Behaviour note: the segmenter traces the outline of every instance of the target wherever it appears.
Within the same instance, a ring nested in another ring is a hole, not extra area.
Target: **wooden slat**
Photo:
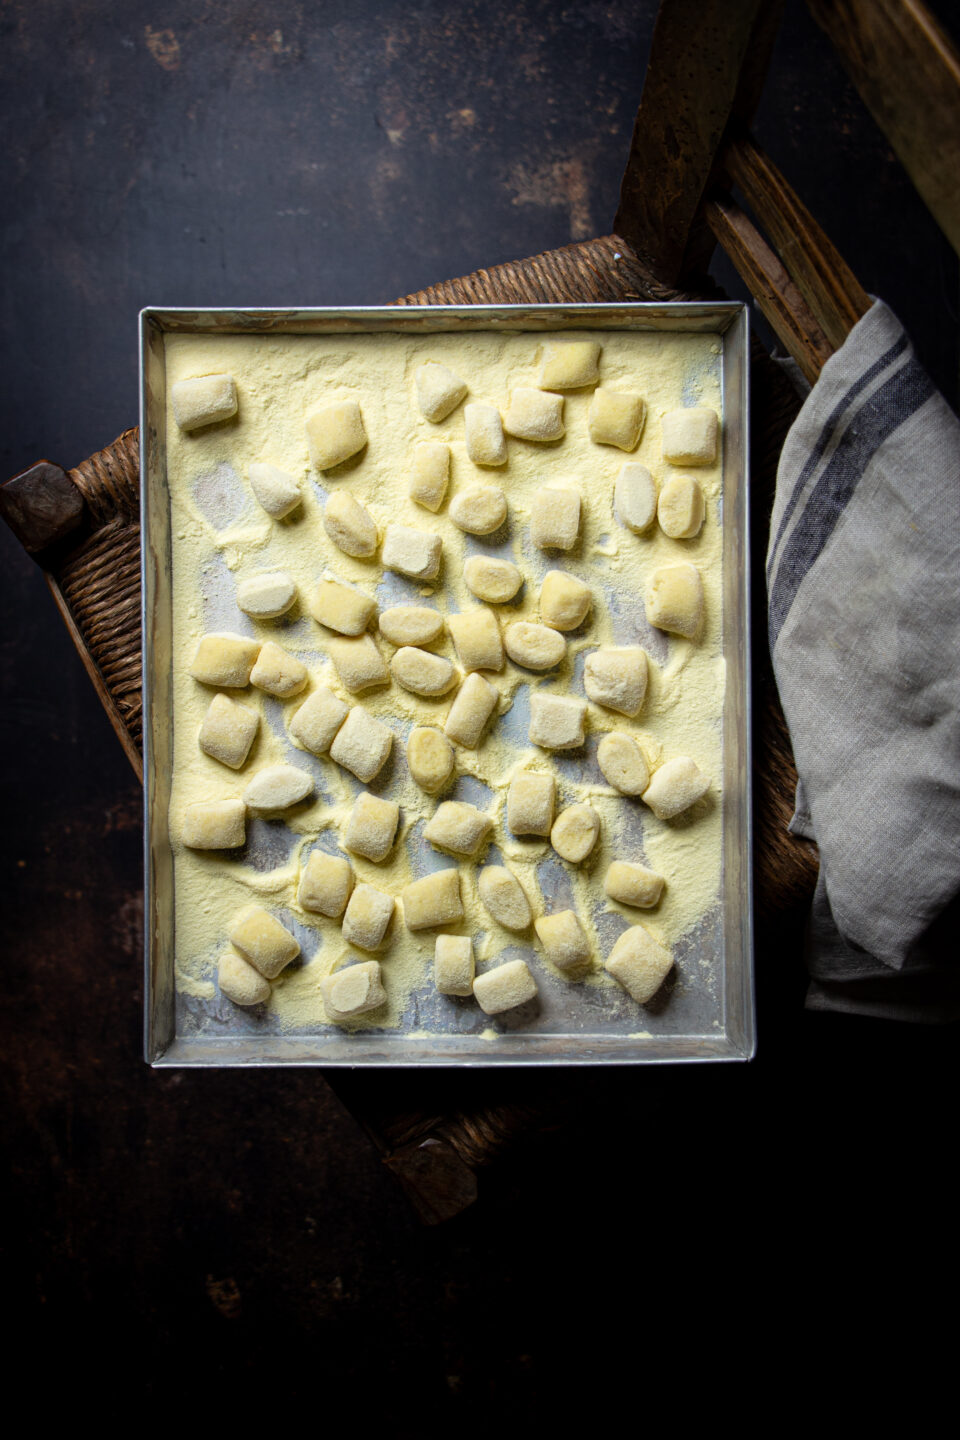
[[[741,208],[728,200],[709,200],[705,207],[706,220],[756,300],[762,312],[789,353],[798,363],[804,375],[812,384],[834,349],[781,262]]]
[[[629,243],[662,285],[675,285],[690,269],[690,255],[695,252],[698,265],[704,260],[702,245],[697,244],[695,223],[728,123],[733,115],[747,123],[756,104],[781,9],[780,0],[663,0],[657,18],[646,79],[636,120],[614,228]]]
[[[807,0],[812,15],[831,40],[866,105],[885,135],[936,221],[953,246],[960,254],[960,52],[923,3],[918,0]]]
[[[738,187],[833,349],[838,349],[855,324],[869,309],[872,301],[840,254],[772,161],[749,135],[739,135],[725,144],[721,158],[728,178]]]

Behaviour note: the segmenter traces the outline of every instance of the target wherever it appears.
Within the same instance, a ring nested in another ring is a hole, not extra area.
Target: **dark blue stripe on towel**
[[[916,359],[911,357],[906,364],[887,380],[864,405],[846,431],[822,473],[784,550],[769,608],[769,640],[772,651],[803,579],[824,549],[860,479],[876,452],[889,436],[924,404],[935,391],[932,383]]]
[[[874,379],[906,349],[908,342],[906,334],[902,334],[892,347],[867,369],[859,378],[840,398],[824,424],[817,442],[803,466],[781,520],[775,543],[770,553],[766,571],[768,586],[771,578],[777,552],[806,484],[835,435],[837,424],[853,402]]]

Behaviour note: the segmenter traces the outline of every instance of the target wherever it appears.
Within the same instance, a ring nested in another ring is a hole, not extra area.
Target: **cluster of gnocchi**
[[[381,773],[394,748],[394,732],[355,699],[394,683],[418,697],[452,697],[442,725],[414,725],[404,746],[408,774],[426,795],[439,798],[457,774],[457,749],[478,750],[496,722],[501,691],[486,677],[512,665],[540,674],[555,669],[566,656],[569,633],[586,627],[598,599],[589,586],[562,567],[548,571],[539,588],[537,620],[502,620],[496,608],[514,599],[526,578],[514,562],[481,553],[466,560],[462,577],[479,606],[447,617],[427,605],[403,604],[380,610],[374,595],[325,571],[305,600],[346,700],[276,641],[229,633],[205,634],[188,669],[197,684],[215,689],[198,733],[202,752],[235,772],[246,766],[260,723],[259,712],[237,696],[250,685],[293,705],[285,723],[298,746],[341,767],[367,786]],[[364,790],[357,797],[339,835],[339,856],[314,848],[300,874],[297,898],[301,909],[339,922],[345,942],[372,957],[385,951],[398,902],[404,925],[413,932],[454,926],[465,917],[460,869],[443,869],[407,884],[398,897],[356,878],[350,855],[381,864],[392,854],[402,830],[399,804]],[[647,414],[641,395],[600,385],[600,344],[588,340],[546,343],[537,386],[516,386],[503,410],[480,400],[463,404],[465,450],[476,466],[498,468],[508,463],[507,437],[550,444],[564,437],[564,391],[595,387],[587,418],[590,440],[630,453],[638,445]],[[632,720],[644,707],[651,661],[642,646],[599,646],[587,654],[582,696],[535,688],[530,696],[529,743],[545,756],[585,746],[592,704]],[[395,522],[381,527],[345,486],[327,497],[322,524],[333,547],[418,582],[438,583],[445,557],[441,531]],[[287,763],[260,767],[236,797],[187,805],[181,839],[192,850],[229,850],[245,845],[247,815],[275,815],[303,803],[315,792],[312,772]],[[654,767],[639,740],[624,727],[604,734],[595,751],[600,772],[615,792],[645,804],[662,820],[691,809],[710,786],[691,756],[674,756]],[[585,975],[593,963],[589,939],[574,909],[539,916],[518,877],[505,865],[484,865],[474,876],[480,903],[495,922],[514,934],[534,929],[547,958],[570,979]],[[596,847],[602,818],[588,802],[557,809],[557,779],[546,770],[529,768],[512,776],[506,797],[506,826],[512,835],[544,837],[567,865],[581,865]],[[263,906],[250,906],[235,918],[219,971],[220,991],[238,1005],[258,1005],[269,997],[270,984],[301,951],[296,938]],[[656,524],[672,540],[692,539],[705,523],[704,493],[694,477],[677,474],[658,487],[647,467],[627,460],[616,477],[611,512],[620,526],[640,535]],[[497,1014],[534,998],[538,985],[525,960],[514,960],[477,975],[470,936],[436,934],[434,980],[441,994],[474,997],[486,1014]],[[644,599],[647,620],[660,629],[696,641],[704,621],[704,589],[696,565],[682,559],[653,570]],[[311,463],[327,473],[364,451],[368,439],[359,401],[327,400],[307,414],[305,428]],[[672,955],[639,923],[625,930],[602,963],[638,1004],[651,1000],[672,966]],[[494,819],[470,803],[441,799],[422,833],[431,847],[462,862],[480,861],[494,834]],[[541,552],[570,552],[580,537],[584,496],[572,482],[541,486],[530,507],[530,539]],[[336,1024],[375,1012],[386,999],[379,959],[372,958],[337,969],[320,983],[328,1018]],[[686,408],[662,419],[663,460],[683,469],[716,463],[719,419],[709,408]],[[172,386],[174,418],[187,431],[228,419],[238,411],[234,377],[212,374]],[[490,536],[508,522],[509,504],[502,486],[485,482],[459,488],[447,505],[447,519],[467,535]],[[437,516],[448,500],[450,447],[432,439],[414,447],[408,495],[423,510]],[[299,597],[293,577],[279,570],[250,577],[237,585],[237,608],[258,624],[284,616]],[[429,360],[415,372],[416,402],[426,420],[439,424],[465,402],[469,387],[445,365]],[[665,879],[639,863],[617,859],[607,869],[602,887],[611,900],[640,910],[658,905]],[[270,463],[251,464],[247,478],[258,502],[275,520],[288,516],[303,499],[296,479]],[[449,638],[452,658],[436,649]]]

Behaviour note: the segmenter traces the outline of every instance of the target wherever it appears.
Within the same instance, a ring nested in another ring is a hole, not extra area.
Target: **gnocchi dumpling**
[[[275,979],[300,953],[300,945],[292,933],[265,908],[251,904],[236,915],[228,930],[228,940],[267,980]]]
[[[468,858],[474,857],[488,839],[493,827],[492,819],[470,803],[459,801],[446,801],[441,804],[423,830],[424,838],[437,849]]]
[[[506,627],[504,634],[504,646],[509,657],[515,663],[527,669],[541,671],[554,668],[566,655],[567,643],[562,633],[546,625],[525,621],[517,621]]]
[[[425,580],[435,580],[439,574],[442,552],[441,537],[433,532],[398,524],[391,524],[386,527],[381,556],[384,567],[414,579]]]
[[[420,442],[415,448],[408,492],[414,502],[434,513],[440,510],[448,488],[450,471],[450,450],[448,445],[435,441]]]
[[[376,951],[383,946],[396,904],[392,896],[365,882],[360,882],[354,887],[344,914],[341,929],[344,941],[366,951]]]
[[[564,401],[562,396],[546,393],[540,389],[529,387],[516,387],[511,392],[508,406],[503,415],[503,427],[506,433],[516,438],[537,442],[549,442],[561,439],[565,432],[563,416]]]
[[[481,402],[474,402],[464,407],[466,449],[469,458],[477,465],[495,467],[505,464],[507,460],[507,448],[500,413],[495,406]]]
[[[507,800],[507,826],[515,836],[527,835],[549,836],[553,822],[556,796],[556,781],[554,775],[525,771],[513,777],[508,789]]]
[[[259,713],[222,694],[216,694],[212,700],[204,717],[199,734],[199,747],[207,755],[234,770],[239,770],[245,764],[259,725]]]
[[[469,485],[453,497],[448,510],[450,520],[464,532],[477,535],[488,535],[501,527],[507,516],[507,502],[503,491],[499,486],[487,484]]]
[[[544,578],[540,593],[540,617],[543,624],[559,631],[569,631],[577,628],[586,619],[592,604],[592,593],[589,587],[576,577],[564,571],[552,570]]]
[[[584,670],[584,686],[587,696],[597,704],[630,717],[636,716],[642,707],[648,682],[648,656],[641,646],[608,646],[592,652],[586,658]]]
[[[332,919],[338,919],[344,912],[354,885],[353,870],[347,858],[328,854],[315,848],[311,853],[301,874],[297,894],[298,903],[306,911],[320,914]]]
[[[550,842],[556,853],[570,864],[581,864],[594,849],[600,833],[600,816],[593,806],[586,803],[576,803],[563,810],[556,819],[550,833]]]
[[[716,464],[719,432],[719,420],[716,412],[706,407],[689,407],[667,412],[662,419],[661,427],[663,458],[670,464],[688,466],[708,466]]]
[[[320,989],[329,1022],[337,1024],[377,1010],[386,1002],[387,996],[382,983],[382,973],[379,961],[372,960],[357,963],[342,967],[320,981]]]
[[[696,566],[687,562],[679,562],[656,568],[652,573],[645,598],[645,611],[648,622],[654,627],[695,640],[701,631],[704,617],[704,590],[701,575]]]
[[[393,732],[388,726],[373,716],[362,706],[353,706],[329,747],[330,758],[365,784],[370,783],[380,772],[389,757],[393,742]]]
[[[496,615],[491,609],[479,608],[475,610],[447,616],[447,625],[461,664],[466,672],[482,670],[498,671],[503,668],[504,658],[503,643]]]
[[[229,633],[213,633],[202,636],[189,669],[190,675],[200,683],[225,688],[244,688],[250,683],[250,674],[261,647],[261,641]]]
[[[227,373],[218,373],[185,379],[171,385],[171,400],[175,420],[181,431],[190,432],[231,418],[237,413],[238,401],[236,381],[232,375]]]
[[[324,579],[317,584],[310,603],[311,614],[318,623],[340,634],[353,637],[360,635],[365,631],[377,608],[375,600],[361,591],[336,580]]]
[[[467,749],[477,749],[486,726],[498,705],[499,695],[498,689],[478,673],[472,673],[467,675],[456,696],[444,724],[445,734],[453,741]]]
[[[458,996],[472,996],[475,974],[475,965],[472,939],[468,936],[437,935],[435,946],[434,975],[436,989],[442,994]]]
[[[710,781],[690,757],[680,756],[666,762],[655,771],[648,785],[642,792],[642,799],[659,819],[669,819],[683,812],[703,797],[709,789]]]
[[[264,976],[242,956],[233,950],[221,955],[218,962],[218,985],[221,992],[236,1005],[248,1007],[264,1003],[269,1000],[271,988]]]
[[[246,810],[243,800],[239,798],[230,798],[222,800],[195,802],[186,806],[183,819],[181,834],[183,844],[189,848],[199,850],[235,849],[245,845],[245,830]]]
[[[454,750],[448,738],[440,731],[431,727],[414,727],[408,737],[406,753],[409,772],[416,783],[428,794],[438,794],[447,784],[453,775],[455,763]]]
[[[300,505],[302,498],[299,482],[286,471],[268,462],[252,462],[248,470],[248,479],[255,498],[265,512],[275,519],[284,518]]]
[[[656,994],[673,965],[673,958],[670,952],[660,945],[643,926],[637,925],[623,931],[603,965],[638,1004],[645,1004]]]
[[[349,706],[325,685],[318,685],[305,702],[299,707],[289,721],[289,729],[292,736],[309,751],[318,755],[326,753],[349,713]]]
[[[514,598],[523,583],[523,577],[518,567],[509,561],[487,555],[473,555],[466,560],[463,573],[466,586],[477,598],[488,603],[505,603]]]
[[[568,551],[574,547],[579,535],[581,515],[581,497],[579,491],[568,485],[551,485],[539,487],[531,503],[531,537],[538,548]]]
[[[591,440],[597,444],[613,446],[627,452],[633,451],[639,442],[645,419],[645,402],[637,392],[611,390],[601,387],[596,390],[590,404],[588,415],[588,429]]]
[[[395,802],[363,792],[356,798],[344,829],[343,848],[372,861],[379,862],[385,859],[394,845],[400,818],[399,805]]]
[[[536,932],[548,960],[561,971],[574,972],[582,970],[591,959],[591,950],[588,938],[576,913],[569,909],[546,916],[538,917],[533,921]]]
[[[305,423],[306,434],[311,461],[316,469],[324,471],[334,468],[358,453],[367,445],[368,439],[358,401],[352,398],[339,398],[322,403],[308,413]]]
[[[608,897],[617,902],[637,908],[650,908],[659,903],[665,883],[663,876],[637,863],[620,861],[614,861],[609,865],[604,880],[604,890]]]
[[[480,899],[488,913],[503,927],[515,932],[525,931],[531,923],[532,911],[528,896],[514,874],[504,866],[488,865],[480,871],[477,882]]]
[[[390,673],[371,634],[364,634],[356,638],[331,639],[327,643],[327,651],[342,684],[353,695],[389,683]]]
[[[376,523],[367,509],[345,490],[337,490],[328,497],[324,511],[323,524],[328,537],[342,552],[355,558],[371,558],[376,552],[378,541],[378,532]]]
[[[577,748],[584,744],[587,703],[575,697],[563,696],[538,690],[533,693],[530,700],[530,718],[528,737],[531,743],[550,750],[565,750]]]
[[[565,340],[543,344],[539,382],[541,389],[563,391],[583,388],[598,383],[601,348],[599,342],[584,340]]]
[[[301,692],[305,687],[309,678],[308,670],[304,664],[273,641],[267,641],[262,645],[250,676],[250,682],[256,687],[279,698],[287,698]]]
[[[397,650],[390,662],[391,672],[399,684],[412,693],[427,697],[435,697],[446,693],[457,682],[458,672],[449,660],[416,647],[406,646]]]
[[[667,536],[674,539],[690,539],[700,533],[705,517],[705,505],[703,492],[699,483],[691,477],[674,476],[667,480],[660,493],[657,510],[660,527]]]
[[[239,609],[252,618],[262,620],[278,618],[290,609],[297,597],[297,587],[292,577],[285,570],[252,576],[237,585],[237,604]]]
[[[457,868],[447,868],[427,875],[407,885],[401,893],[404,919],[409,930],[417,931],[455,923],[463,918],[464,911],[461,897],[459,875]]]
[[[447,418],[466,396],[468,387],[464,381],[445,365],[434,361],[428,361],[416,369],[415,376],[415,387],[418,406],[425,418],[433,423],[438,423]]]
[[[518,959],[503,964],[481,974],[474,979],[473,990],[474,995],[483,1012],[490,1015],[502,1013],[532,1000],[538,993],[537,984],[525,961]]]
[[[597,760],[601,772],[610,785],[624,795],[633,796],[642,794],[649,784],[650,772],[645,754],[633,737],[623,732],[615,732],[602,737],[597,752]]]
[[[423,646],[434,642],[442,633],[444,626],[443,615],[427,606],[394,606],[380,613],[378,621],[380,632],[394,646]]]
[[[281,763],[263,768],[251,779],[243,793],[243,800],[249,810],[256,812],[269,813],[289,808],[312,796],[314,789],[314,778],[310,773],[292,765]]]
[[[632,461],[622,465],[615,482],[613,507],[615,516],[619,523],[634,533],[641,534],[648,530],[657,515],[658,492],[655,480],[647,467],[638,462]]]

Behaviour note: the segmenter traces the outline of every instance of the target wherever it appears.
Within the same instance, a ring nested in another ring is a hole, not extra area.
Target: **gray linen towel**
[[[882,302],[876,302],[822,371],[787,438],[780,461],[767,564],[769,642],[800,781],[791,831],[815,840],[820,850],[820,873],[807,936],[810,1007],[919,1020],[960,1018],[960,424],[919,364],[901,325]]]

